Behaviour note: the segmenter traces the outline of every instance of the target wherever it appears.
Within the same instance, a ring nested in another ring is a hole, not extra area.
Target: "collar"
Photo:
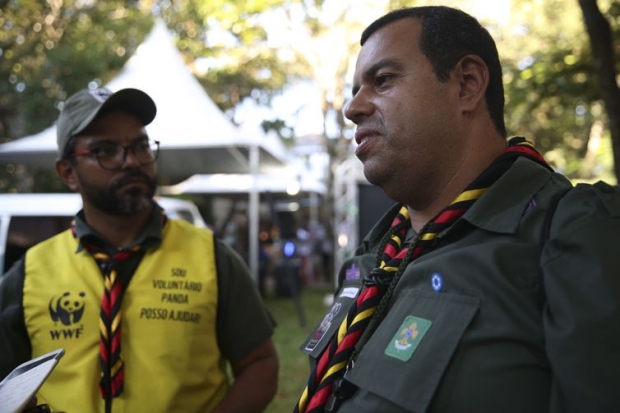
[[[524,157],[520,157],[513,164],[461,218],[482,229],[493,232],[505,234],[514,234],[517,230],[524,212],[536,193],[552,178],[553,172],[539,164]]]
[[[514,234],[517,230],[524,212],[535,195],[553,176],[553,172],[531,160],[520,156],[514,163],[461,218],[482,229],[496,233],[509,234]],[[400,208],[399,203],[388,210],[362,241],[365,249],[370,250],[377,246]],[[450,227],[445,231],[450,231]]]
[[[163,210],[156,202],[153,202],[151,214],[150,218],[146,226],[142,232],[132,244],[127,248],[130,248],[136,245],[141,245],[145,248],[153,248],[161,244],[164,223],[161,217]],[[107,250],[116,250],[116,248],[106,241],[98,232],[88,225],[85,219],[83,210],[80,210],[75,217],[76,234],[79,241],[76,254],[84,249],[83,242],[93,242],[103,246]]]

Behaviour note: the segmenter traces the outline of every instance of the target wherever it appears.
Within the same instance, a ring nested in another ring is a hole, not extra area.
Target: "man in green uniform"
[[[524,138],[507,139],[503,116],[504,101],[501,69],[494,41],[473,17],[448,7],[421,7],[397,10],[375,21],[364,31],[354,77],[353,96],[344,114],[356,124],[356,155],[363,162],[365,177],[398,203],[372,228],[353,258],[345,262],[339,276],[340,286],[331,310],[300,348],[311,357],[312,371],[295,412],[436,412],[465,413],[620,412],[620,255],[616,246],[620,235],[620,193],[606,184],[572,187],[567,179],[551,170],[542,157]]]
[[[6,274],[0,287],[0,378],[25,361],[62,347],[66,353],[37,394],[37,400],[56,410],[82,412],[262,412],[274,396],[277,385],[278,359],[271,339],[274,325],[241,258],[209,231],[180,220],[168,219],[153,197],[156,187],[159,143],[150,139],[144,127],[154,119],[157,106],[149,96],[138,89],[124,89],[114,93],[106,89],[81,90],[66,101],[57,123],[59,156],[55,169],[68,188],[81,194],[84,207],[76,216],[71,228],[31,248]],[[228,365],[234,380],[228,378]]]

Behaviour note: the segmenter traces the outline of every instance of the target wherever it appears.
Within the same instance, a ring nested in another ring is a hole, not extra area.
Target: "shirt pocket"
[[[477,312],[480,304],[478,298],[454,294],[429,292],[411,289],[403,292],[396,298],[395,303],[359,355],[354,366],[348,373],[347,378],[361,389],[378,396],[400,406],[407,411],[416,412],[426,411],[454,353],[465,331]]]

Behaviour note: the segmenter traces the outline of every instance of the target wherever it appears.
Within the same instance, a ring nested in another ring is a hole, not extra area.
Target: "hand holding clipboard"
[[[0,384],[0,413],[17,413],[23,410],[34,396],[64,354],[64,349],[59,349],[28,361],[15,368]]]

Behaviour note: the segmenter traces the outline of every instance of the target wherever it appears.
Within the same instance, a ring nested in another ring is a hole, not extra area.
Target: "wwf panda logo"
[[[49,310],[51,317],[54,322],[60,321],[63,325],[69,326],[72,324],[79,322],[83,314],[85,303],[85,293],[83,292],[76,294],[67,291],[60,295],[54,296],[50,301],[49,306]]]

